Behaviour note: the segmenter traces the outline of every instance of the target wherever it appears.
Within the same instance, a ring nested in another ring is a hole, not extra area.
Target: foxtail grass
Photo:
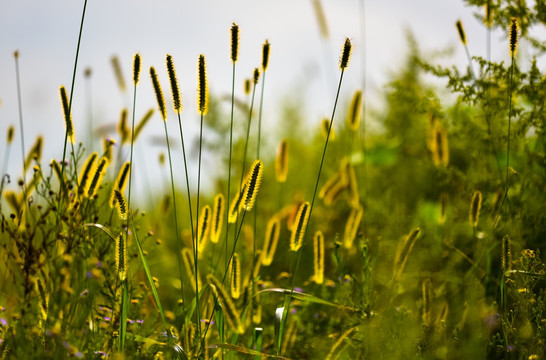
[[[461,20],[457,20],[456,25],[460,40],[464,47],[471,72],[474,81],[477,81],[477,78],[474,69],[471,56],[468,49],[466,33],[465,33],[462,21]]]
[[[183,277],[181,247],[180,232],[178,226],[178,221],[175,189],[174,185],[174,181],[172,161],[168,132],[166,123],[167,121],[167,115],[164,96],[154,67],[150,67],[150,73],[159,110],[163,121],[168,153],[171,185],[171,190],[173,201],[173,207],[175,227],[175,237],[177,244],[177,250],[179,274],[181,285],[181,297],[184,304]]]
[[[482,193],[479,191],[475,191],[473,194],[471,201],[469,213],[469,221],[472,227],[475,228],[478,226],[479,219],[482,201]]]
[[[279,146],[275,163],[275,175],[277,182],[283,183],[286,181],[288,172],[288,143],[286,139],[283,139]]]
[[[313,280],[316,284],[322,284],[324,281],[324,234],[320,231],[316,231],[313,240],[313,245],[314,255],[313,259],[314,268],[313,266],[314,271]]]
[[[194,228],[193,213],[191,202],[191,197],[189,181],[189,177],[187,165],[187,161],[181,116],[182,107],[182,103],[180,91],[173,58],[170,54],[166,54],[166,65],[171,87],[172,101],[173,109],[177,115],[183,154],[184,168],[186,184],[186,193],[188,200],[188,208],[190,220],[190,225],[192,237],[192,244],[194,255],[194,261],[198,260],[196,255],[198,243],[197,242]],[[198,289],[200,284],[197,278],[197,271],[195,268],[195,274],[193,287]],[[195,266],[197,267],[197,263],[195,262]],[[182,280],[182,273],[181,275],[181,282]]]
[[[119,88],[122,93],[125,93],[127,88],[125,80],[121,66],[118,56],[114,55],[113,55],[110,60],[115,77]]]
[[[335,116],[336,109],[344,74],[348,66],[352,50],[352,45],[350,40],[346,37],[342,50],[340,58],[339,67],[341,71],[337,90],[327,135],[324,147],[322,153],[321,160],[314,188],[312,199],[309,208],[309,213],[308,217],[310,220],[317,193],[327,148],[330,134]],[[284,308],[285,315],[282,320],[280,336],[276,345],[277,355],[280,355],[282,347],[282,336],[288,315],[290,312],[290,307],[292,296],[294,291],[296,275],[297,275],[301,258],[301,251],[298,252],[295,269],[292,275],[291,291],[287,299],[285,299],[285,310]],[[302,247],[303,245],[303,241],[305,237],[306,227],[302,237]]]
[[[415,228],[406,236],[400,241],[397,247],[394,262],[393,275],[394,273],[393,279],[397,279],[403,273],[406,263],[413,248],[420,232],[420,228]]]
[[[242,323],[240,315],[238,311],[223,285],[214,275],[208,273],[207,277],[207,281],[211,286],[216,300],[220,305],[222,309],[224,316],[228,323],[230,327],[235,333],[240,334],[244,333],[244,324]]]
[[[91,199],[95,197],[105,175],[108,166],[110,162],[106,157],[101,157],[103,158],[99,159],[97,165],[93,167],[92,174],[93,174],[90,181],[87,186],[84,192],[87,197]]]
[[[128,161],[124,163],[119,171],[114,183],[109,203],[110,207],[114,207],[117,199],[115,192],[118,191],[123,194],[127,185],[128,179],[130,175],[131,163]]]
[[[198,252],[199,254],[203,253],[208,239],[211,225],[211,211],[210,206],[207,205],[202,208],[199,218],[197,232],[197,240]]]
[[[14,55],[16,74],[17,97],[18,101],[19,126],[20,128],[21,150],[23,172],[22,177],[24,187],[25,181],[25,170],[24,166],[25,162],[25,151],[24,136],[23,113],[22,101],[20,80],[19,59],[19,52],[16,50],[13,55]]]
[[[234,252],[231,264],[231,297],[238,300],[241,295],[241,265],[238,253]]]
[[[515,64],[515,56],[516,56],[519,39],[519,27],[518,22],[516,18],[512,18],[509,30],[509,52],[511,59],[510,73],[509,96],[509,111],[508,122],[507,145],[507,151],[506,174],[506,179],[505,181],[508,187],[509,179],[510,155],[511,124],[513,108],[512,100],[513,92],[513,76]]]
[[[277,216],[272,216],[268,222],[266,229],[265,238],[262,251],[261,258],[261,265],[265,266],[269,266],[273,261],[274,255],[276,251],[277,246],[280,234],[280,229],[281,225],[280,220]]]
[[[353,244],[363,215],[363,209],[361,205],[357,208],[353,208],[350,213],[347,219],[344,236],[343,245],[345,249],[349,250],[354,248]]]
[[[225,200],[223,194],[220,193],[215,196],[214,200],[214,204],[212,214],[212,222],[211,227],[210,238],[212,243],[218,243],[222,229],[224,218]]]
[[[79,57],[79,53],[81,42],[82,35],[87,3],[87,0],[84,0],[83,10],[82,13],[79,32],[74,63],[73,70],[70,93],[69,100],[68,109],[67,113],[71,114],[74,87],[75,85],[75,79],[77,71],[77,66]],[[61,202],[63,197],[64,183],[64,174],[65,168],[66,152],[67,142],[70,134],[66,128],[63,150],[63,156],[61,164],[61,181],[59,190],[59,194],[57,210],[57,223],[59,222],[60,216],[62,212],[61,209]],[[77,169],[77,165],[74,161],[74,169]],[[73,144],[72,149],[73,151]]]

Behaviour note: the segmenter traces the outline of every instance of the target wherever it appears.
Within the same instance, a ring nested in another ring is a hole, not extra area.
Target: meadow
[[[351,89],[351,98],[340,98],[344,76],[351,76],[353,42],[348,38],[339,47],[336,89],[330,118],[309,120],[296,100],[278,104],[284,115],[274,134],[262,132],[263,105],[270,57],[275,56],[274,45],[264,38],[260,63],[245,84],[235,84],[235,75],[243,33],[235,23],[229,28],[233,79],[229,112],[209,89],[205,54],[196,59],[198,104],[182,104],[174,57],[165,53],[165,63],[144,65],[146,54],[134,54],[130,76],[113,66],[132,96],[132,108],[121,109],[115,136],[102,138],[100,152],[86,149],[88,134],[75,133],[71,111],[78,56],[74,61],[72,84],[59,85],[60,114],[54,125],[65,135],[56,160],[42,159],[43,146],[58,146],[39,136],[28,148],[23,145],[24,116],[6,134],[1,185],[0,352],[2,359],[114,359],[544,359],[546,351],[546,275],[543,261],[546,233],[546,154],[545,127],[546,77],[537,60],[546,53],[545,41],[534,37],[533,28],[546,26],[546,3],[542,1],[465,0],[486,29],[504,29],[507,61],[498,62],[470,54],[463,23],[452,19],[469,61],[465,69],[441,66],[418,46],[418,40],[408,35],[410,52],[383,91],[385,109],[368,109],[364,89]],[[132,168],[142,161],[136,150],[146,127],[164,128],[165,140],[158,160],[167,186],[136,192]],[[156,107],[141,115],[135,110],[141,82],[153,84]],[[198,138],[189,137],[182,114],[196,111],[200,120]],[[187,149],[193,142],[198,144],[198,168],[188,166]],[[202,179],[211,161],[203,161],[203,153],[221,165],[210,179]],[[12,147],[22,145],[22,159],[10,157]],[[9,162],[17,162],[20,172],[7,174]],[[174,168],[184,167],[183,177],[174,177]],[[168,131],[167,121],[177,123],[177,132]],[[19,80],[18,53],[14,52],[15,70]],[[177,145],[183,150],[174,157],[170,147]],[[526,57],[517,52],[522,43],[526,45]]]

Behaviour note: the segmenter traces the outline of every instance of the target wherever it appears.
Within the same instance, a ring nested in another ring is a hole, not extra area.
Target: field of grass
[[[161,359],[544,359],[546,351],[546,269],[542,260],[546,247],[546,153],[545,128],[546,77],[536,61],[546,52],[545,41],[533,37],[532,26],[546,26],[546,4],[539,0],[528,6],[522,1],[466,0],[470,11],[477,11],[486,29],[505,29],[508,63],[470,55],[462,22],[453,23],[470,60],[467,69],[441,67],[419,49],[418,42],[409,35],[410,53],[384,90],[385,109],[372,111],[366,108],[366,92],[352,88],[352,98],[338,98],[345,75],[350,77],[352,42],[339,43],[339,66],[330,70],[339,78],[330,118],[309,120],[295,101],[278,104],[285,116],[273,135],[262,132],[262,112],[271,44],[264,39],[261,62],[241,95],[232,87],[231,112],[225,113],[214,93],[209,94],[205,55],[196,60],[198,76],[196,109],[200,119],[198,168],[187,167],[186,146],[197,141],[185,135],[180,113],[194,110],[188,105],[182,110],[174,58],[165,53],[165,63],[143,68],[141,54],[135,54],[130,81],[134,107],[122,110],[115,140],[105,138],[100,153],[85,149],[85,134],[75,133],[71,115],[73,83],[59,89],[62,114],[55,125],[66,134],[56,160],[41,159],[43,146],[55,146],[39,136],[20,159],[11,159],[10,151],[23,137],[24,119],[10,127],[3,148],[0,214],[0,356],[4,359],[124,358]],[[135,193],[132,166],[142,160],[135,153],[143,127],[161,126],[165,131],[165,146],[160,161],[168,185],[147,202],[146,191]],[[143,116],[134,112],[140,82],[153,83],[158,108]],[[202,189],[202,154],[213,157],[223,166],[215,172],[213,191]],[[235,75],[239,51],[239,27],[232,24],[230,57]],[[441,97],[442,91],[424,81],[432,76],[440,79],[453,96],[449,100]],[[183,159],[171,156],[172,141],[182,146]],[[19,163],[20,173],[7,174],[8,162]],[[177,122],[177,133],[168,133],[167,121]],[[184,167],[185,177],[175,178],[173,168]],[[519,56],[518,45],[527,45],[527,57]],[[167,119],[169,105],[177,117]],[[161,85],[158,73],[170,81]],[[18,56],[15,52],[16,71],[19,78]]]

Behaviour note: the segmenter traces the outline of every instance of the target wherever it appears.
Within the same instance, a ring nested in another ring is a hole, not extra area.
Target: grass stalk
[[[87,5],[87,0],[84,0],[84,4],[82,13],[80,26],[77,45],[72,78],[70,94],[69,99],[68,114],[71,114],[71,110],[72,104],[74,87],[80,48],[86,9]],[[66,154],[66,150],[68,138],[68,128],[65,134],[63,150],[63,156],[61,164],[61,178],[60,183],[58,203],[57,210],[57,225],[61,215],[61,203],[63,195],[64,181],[64,177]],[[76,172],[77,167],[75,161],[73,165]],[[72,143],[72,154],[74,157],[73,145]]]
[[[325,157],[333,122],[335,117],[335,113],[338,101],[344,73],[347,66],[351,50],[351,45],[349,39],[346,39],[341,59],[341,71],[337,90],[327,135],[322,153],[321,160],[315,184],[309,212],[309,221],[310,221],[320,179]],[[291,286],[291,292],[285,300],[284,314],[282,319],[277,346],[277,355],[279,356],[281,352],[283,335],[290,309],[291,301],[295,286],[295,282],[300,263],[302,250],[304,244],[307,231],[310,226],[306,226],[303,236],[302,245],[298,252],[294,272],[292,273]]]
[[[19,121],[20,131],[21,145],[22,167],[23,171],[22,176],[23,184],[24,188],[26,183],[25,178],[25,152],[24,137],[23,116],[22,101],[20,81],[19,58],[19,54],[17,50],[14,53],[16,72],[16,83],[17,91],[18,107]]]

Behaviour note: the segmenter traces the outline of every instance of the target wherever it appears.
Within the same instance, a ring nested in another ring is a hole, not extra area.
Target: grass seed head
[[[514,58],[517,52],[517,48],[519,39],[519,27],[518,22],[516,18],[511,18],[511,22],[509,32],[509,44],[510,56]]]
[[[249,211],[253,208],[261,182],[263,173],[263,163],[259,160],[255,160],[250,169],[249,173],[245,182],[246,186],[245,190],[243,194],[242,203],[242,207],[245,211]]]
[[[74,128],[71,116],[70,107],[68,96],[65,87],[61,85],[60,90],[60,94],[63,111],[65,122],[66,130],[66,134],[69,141],[73,144],[75,143],[75,139]]]
[[[7,144],[9,145],[13,142],[14,134],[15,130],[13,125],[10,125],[7,132]]]
[[[347,125],[349,129],[354,131],[358,130],[360,122],[361,111],[362,107],[362,90],[357,90],[354,94],[351,102],[347,119]]]
[[[111,62],[118,85],[121,91],[124,92],[126,91],[126,84],[118,57],[114,55],[114,56],[111,57]]]
[[[134,135],[133,142],[136,142],[138,136],[142,131],[142,130],[149,120],[153,114],[155,110],[152,108],[150,108],[135,127],[134,131]]]
[[[477,227],[479,221],[479,217],[481,208],[482,200],[482,193],[479,191],[475,191],[472,197],[469,214],[469,219],[470,223],[473,227]]]
[[[138,85],[140,77],[141,67],[141,57],[139,53],[136,53],[133,58],[133,82],[135,87]]]
[[[201,211],[198,224],[198,252],[201,253],[203,252],[207,241],[210,230],[211,216],[211,211],[210,206],[206,205]]]
[[[166,121],[167,119],[167,115],[164,96],[162,90],[161,86],[159,82],[155,68],[153,66],[151,67],[150,68],[150,74],[152,81],[156,98],[158,105],[159,110],[161,114],[163,120]]]
[[[122,230],[116,239],[116,250],[115,257],[116,271],[119,277],[119,281],[124,281],[127,276],[128,263],[127,244],[127,240],[124,231]]]
[[[258,82],[260,74],[260,70],[257,68],[255,68],[253,72],[253,82],[255,86]]]
[[[252,80],[250,79],[245,79],[244,86],[244,92],[246,96],[250,95],[252,88]]]
[[[230,30],[231,34],[231,59],[233,63],[236,63],[238,59],[239,47],[239,26],[234,23],[233,23]]]
[[[264,266],[268,266],[272,263],[279,239],[281,222],[278,216],[274,216],[269,219],[266,229],[266,233],[261,258],[261,264]]]
[[[181,97],[173,61],[171,54],[166,54],[166,65],[170,82],[173,104],[173,108],[176,113],[180,113],[182,109]]]
[[[125,199],[125,198],[120,190],[116,189],[113,190],[114,197],[114,201],[120,220],[124,221],[124,223],[127,219],[128,212],[127,205]]]
[[[340,56],[340,69],[343,71],[347,68],[352,50],[352,45],[348,37],[346,39],[343,46],[341,58]]]
[[[209,101],[209,97],[207,80],[205,56],[201,54],[198,60],[198,95],[197,93],[198,104],[197,105],[198,111],[201,115],[205,115],[208,111]]]
[[[459,36],[461,43],[466,46],[467,45],[467,41],[466,36],[463,25],[461,20],[457,20],[456,25],[456,26]]]
[[[268,40],[266,39],[265,43],[263,44],[262,53],[262,63],[261,67],[263,72],[265,72],[267,69],[269,61],[270,49],[270,44]]]
[[[303,242],[303,238],[305,234],[308,223],[310,210],[310,202],[303,202],[300,206],[296,215],[294,223],[292,226],[292,229],[290,241],[290,250],[295,252],[299,251],[301,247]]]
[[[283,183],[287,180],[288,166],[288,143],[286,139],[283,139],[280,144],[277,154],[275,165],[275,175],[277,182]]]
[[[98,153],[96,152],[92,152],[86,160],[80,172],[79,181],[79,189],[80,193],[83,193],[85,188],[87,188],[88,182],[92,172],[91,170],[94,168],[96,159],[98,158]]]
[[[214,205],[212,215],[212,225],[210,234],[211,242],[218,243],[221,232],[223,223],[225,207],[225,199],[223,194],[217,194],[214,200]]]
[[[313,281],[317,284],[322,284],[324,280],[324,235],[320,230],[315,232],[313,240],[314,245],[313,250],[314,248],[314,270]]]
[[[231,295],[233,299],[238,299],[241,294],[241,271],[240,266],[241,266],[239,257],[238,253],[234,253],[231,264]]]

